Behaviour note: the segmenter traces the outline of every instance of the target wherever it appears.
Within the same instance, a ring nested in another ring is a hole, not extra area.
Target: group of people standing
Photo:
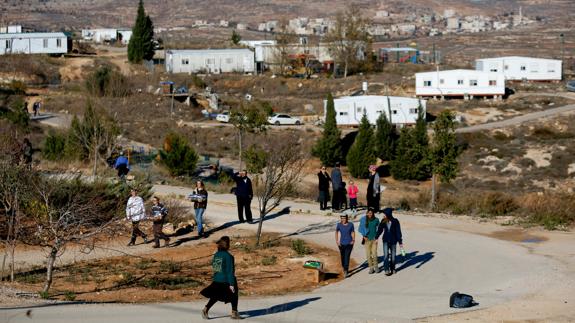
[[[352,211],[357,211],[359,187],[350,178],[349,185],[344,182],[339,162],[337,162],[329,175],[326,166],[322,166],[318,174],[318,182],[320,210],[325,210],[329,208],[327,206],[330,199],[330,182],[332,190],[331,206],[332,210],[337,211],[341,210],[344,205],[349,207]],[[377,172],[377,167],[372,164],[369,168],[370,176],[366,196],[368,208],[373,208],[377,213],[379,210],[380,198],[382,187],[380,184],[380,178]],[[349,198],[349,203],[346,199]]]
[[[378,239],[382,237],[383,252],[384,258],[383,269],[388,276],[395,273],[397,246],[398,243],[403,253],[403,240],[400,223],[393,215],[393,209],[387,208],[382,210],[383,215],[381,220],[375,216],[375,210],[372,208],[368,208],[367,212],[360,220],[358,230],[362,237],[361,244],[364,245],[366,256],[366,261],[369,268],[369,274],[379,273],[378,256]],[[355,241],[355,231],[353,222],[349,222],[348,215],[342,214],[340,218],[340,222],[336,224],[335,239],[340,251],[342,267],[345,277],[349,277],[349,265],[351,254]]]
[[[132,229],[131,238],[127,246],[134,246],[137,238],[138,237],[143,237],[144,243],[148,243],[147,235],[140,229],[140,222],[146,219],[147,217],[143,198],[139,196],[137,191],[134,187],[130,192],[131,196],[128,200],[126,208],[126,219],[132,223]],[[164,222],[168,214],[168,210],[160,201],[159,197],[155,196],[152,199],[151,217],[153,224],[154,248],[160,248],[160,238],[165,241],[165,247],[169,246],[170,239],[162,230]]]

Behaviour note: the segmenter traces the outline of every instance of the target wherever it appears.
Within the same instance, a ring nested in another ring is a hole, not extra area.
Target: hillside
[[[298,16],[315,17],[326,17],[331,16],[347,4],[347,0],[274,0],[270,1],[242,0],[240,7],[237,0],[173,0],[167,1],[149,0],[145,2],[146,8],[157,26],[167,27],[180,26],[191,26],[196,19],[218,20],[223,19],[234,22],[255,23],[272,19],[290,19]],[[20,24],[40,29],[56,30],[89,27],[131,26],[137,2],[136,0],[1,0],[0,5],[0,24]],[[416,10],[425,11],[432,10],[440,14],[449,7],[461,14],[496,14],[505,11],[517,10],[521,5],[525,14],[535,15],[566,16],[568,11],[561,10],[569,6],[569,1],[563,0],[433,0],[429,1],[421,0],[399,1],[360,0],[355,1],[365,12],[367,16],[373,16],[375,11],[384,9],[394,13],[410,13]]]

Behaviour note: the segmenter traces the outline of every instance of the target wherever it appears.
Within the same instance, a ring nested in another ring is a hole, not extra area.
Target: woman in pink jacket
[[[355,212],[357,208],[357,194],[359,191],[358,187],[355,184],[353,180],[349,180],[349,185],[347,189],[347,193],[350,201],[349,202],[350,209]]]

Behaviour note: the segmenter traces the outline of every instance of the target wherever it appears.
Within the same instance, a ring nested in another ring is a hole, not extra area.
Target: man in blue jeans
[[[398,242],[401,248],[403,248],[402,232],[399,221],[392,216],[392,208],[386,208],[382,211],[384,215],[379,225],[377,232],[377,237],[383,234],[382,240],[383,244],[384,260],[384,270],[386,275],[389,276],[395,272],[396,247]]]

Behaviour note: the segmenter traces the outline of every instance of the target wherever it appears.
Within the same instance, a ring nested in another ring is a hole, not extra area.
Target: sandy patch
[[[552,154],[549,152],[541,149],[537,149],[531,148],[532,149],[528,149],[524,157],[533,160],[538,168],[546,167],[550,166],[550,162],[552,158]]]

